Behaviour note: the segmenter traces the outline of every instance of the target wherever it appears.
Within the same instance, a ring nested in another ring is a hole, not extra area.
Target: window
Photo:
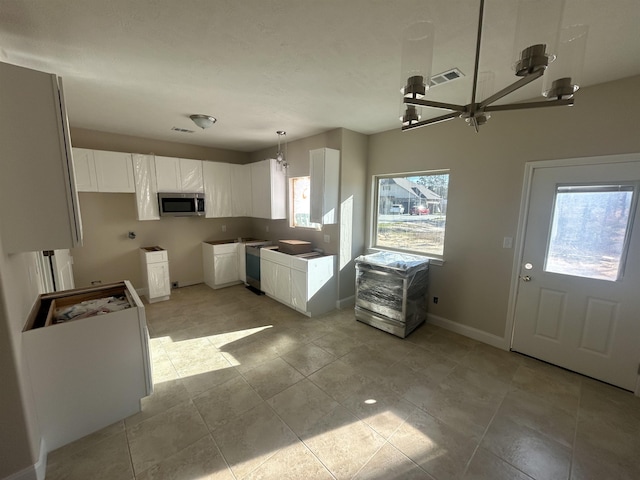
[[[310,176],[294,177],[289,179],[290,205],[290,227],[296,227],[320,229],[321,225],[310,222]]]
[[[375,194],[376,202],[373,247],[404,251],[442,258],[444,249],[444,245],[449,175],[448,171],[439,171],[435,172],[426,172],[408,173],[401,176],[375,176]]]
[[[635,188],[631,185],[575,185],[557,187],[549,242],[546,259],[545,271],[588,278],[615,281],[621,277],[623,263],[625,255],[632,215],[632,201]]]

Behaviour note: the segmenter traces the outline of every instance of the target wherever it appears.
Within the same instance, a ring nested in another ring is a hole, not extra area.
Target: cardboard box
[[[309,241],[291,240],[279,240],[278,243],[279,251],[283,253],[290,254],[298,254],[307,253],[312,251],[312,245]]]

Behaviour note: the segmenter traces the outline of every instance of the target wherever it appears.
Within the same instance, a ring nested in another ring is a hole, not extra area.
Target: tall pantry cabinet
[[[61,81],[56,75],[37,71],[0,62],[0,167],[3,173],[0,177],[0,218],[2,241],[5,252],[10,253],[73,248],[82,244],[82,231],[69,133]]]

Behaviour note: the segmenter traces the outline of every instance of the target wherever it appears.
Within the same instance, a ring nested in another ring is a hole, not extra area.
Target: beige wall
[[[169,217],[154,221],[138,221],[136,217],[135,194],[111,193],[79,193],[84,235],[83,247],[72,249],[74,275],[77,287],[90,286],[92,281],[111,282],[129,279],[136,288],[142,288],[139,249],[146,246],[158,245],[168,250],[171,282],[187,285],[203,282],[201,241],[232,239],[242,236],[250,236],[251,220],[244,218],[208,219],[201,217]],[[135,231],[136,239],[128,239],[128,231]],[[224,224],[226,231],[221,231]]]
[[[71,127],[71,134],[72,145],[77,148],[81,148],[132,153],[150,154],[180,158],[184,158],[241,164],[248,163],[250,157],[247,153],[228,150],[191,145],[183,143],[170,142],[89,130]]]
[[[431,267],[430,296],[439,296],[439,304],[429,304],[430,313],[503,338],[505,328],[514,250],[502,248],[503,236],[516,237],[518,217],[525,163],[529,161],[640,152],[640,137],[635,113],[640,109],[640,76],[580,90],[574,106],[495,113],[478,135],[459,119],[403,133],[398,129],[371,136],[369,146],[369,190],[372,175],[450,168],[450,182],[444,265]],[[367,219],[371,217],[371,209],[367,208]]]

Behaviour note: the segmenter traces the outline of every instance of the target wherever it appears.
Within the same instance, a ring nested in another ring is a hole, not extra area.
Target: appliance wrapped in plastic
[[[356,319],[403,338],[420,325],[426,318],[429,259],[420,256],[384,251],[356,258]]]

